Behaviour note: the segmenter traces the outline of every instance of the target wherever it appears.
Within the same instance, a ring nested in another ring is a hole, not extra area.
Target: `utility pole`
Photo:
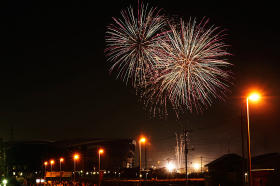
[[[147,170],[147,145],[145,145],[145,165],[144,169]]]
[[[200,159],[201,157],[201,175],[202,173],[202,159],[203,157],[201,155]]]
[[[240,115],[241,113],[240,120],[241,118],[240,123],[241,135],[242,149],[241,148],[242,152],[242,172],[241,170],[242,178],[242,185],[245,185],[245,180],[244,176],[245,170],[245,156],[244,147],[245,149],[244,144],[244,134],[243,130],[244,132],[243,117],[243,106],[241,106],[241,111]]]
[[[188,152],[188,148],[187,137],[187,129],[185,128],[183,133],[184,135],[184,136],[185,150],[184,148],[185,152],[185,167],[186,175],[186,179],[188,179],[188,168],[187,165],[188,167],[187,160],[188,154],[187,156]],[[187,181],[188,183],[188,180]]]
[[[191,131],[187,129],[187,128],[186,124],[185,126],[181,125],[179,129],[179,132],[176,133],[177,138],[177,158],[178,162],[182,162],[182,167],[185,166],[185,172],[186,184],[188,184],[188,154],[189,150],[194,150],[194,148],[189,148],[189,143],[188,145],[189,137],[190,136],[188,136]],[[185,160],[185,164],[183,166],[183,160]],[[178,140],[179,138],[179,142]]]

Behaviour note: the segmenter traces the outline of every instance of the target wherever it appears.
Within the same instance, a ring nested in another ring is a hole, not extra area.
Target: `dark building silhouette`
[[[248,160],[243,160],[242,157],[236,154],[226,154],[215,160],[206,165],[208,168],[208,185],[211,186],[219,185],[236,186],[243,185],[244,179],[244,175],[246,174],[246,167],[244,172],[242,168],[244,164]],[[259,155],[252,158],[252,182],[254,186],[278,186],[280,178],[280,153],[269,153],[267,154]],[[247,175],[245,178],[249,179]]]
[[[236,154],[226,154],[215,160],[211,162],[206,165],[208,168],[209,175],[208,182],[210,186],[222,185],[229,186],[237,186],[242,185],[242,157]]]
[[[280,154],[278,153],[268,153],[262,155],[256,156],[252,158],[252,171],[253,185],[256,186],[277,186],[279,185],[280,175]]]
[[[5,176],[6,171],[5,166],[6,168],[5,164],[6,160],[5,148],[4,143],[2,138],[0,138],[0,178]]]
[[[80,158],[76,163],[76,170],[89,171],[97,171],[98,167],[98,149],[102,148],[106,151],[101,156],[101,169],[108,170],[118,170],[124,168],[130,168],[134,166],[135,141],[131,139],[70,139],[72,140],[54,141],[15,141],[5,142],[4,145],[6,149],[5,153],[7,157],[5,161],[7,170],[9,175],[30,174],[35,174],[42,175],[44,172],[44,161],[48,161],[51,159],[55,160],[55,164],[51,167],[53,171],[59,171],[60,168],[59,163],[59,158],[63,157],[65,161],[61,165],[63,171],[73,171],[73,154],[77,152],[80,156]],[[50,165],[47,166],[47,171],[50,171]],[[0,157],[3,154],[0,148]],[[0,161],[0,166],[2,165]]]

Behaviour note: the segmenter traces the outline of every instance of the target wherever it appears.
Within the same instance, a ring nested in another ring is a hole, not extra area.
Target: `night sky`
[[[195,163],[197,157],[203,156],[205,163],[225,153],[231,152],[241,153],[240,117],[241,105],[245,106],[244,97],[249,89],[255,88],[261,91],[264,97],[260,103],[251,106],[251,115],[252,151],[253,155],[271,152],[280,152],[279,134],[279,105],[280,101],[279,74],[279,29],[277,29],[279,22],[275,5],[255,4],[250,5],[227,3],[228,4],[204,3],[191,4],[187,1],[179,0],[166,1],[160,0],[147,1],[152,5],[163,9],[163,13],[174,16],[180,16],[187,20],[191,16],[200,19],[205,16],[210,19],[210,24],[226,29],[227,36],[225,41],[230,45],[230,51],[233,55],[228,60],[235,65],[232,69],[234,74],[233,86],[225,101],[218,101],[210,108],[202,114],[186,114],[179,122],[172,113],[166,120],[150,119],[135,95],[134,89],[124,84],[108,73],[109,66],[104,55],[105,43],[104,39],[106,26],[112,22],[112,16],[120,17],[120,10],[131,4],[137,6],[137,0],[93,1],[9,1],[1,6],[1,19],[0,26],[1,30],[0,103],[0,138],[10,140],[11,126],[14,126],[14,140],[54,140],[74,138],[137,138],[141,133],[146,135],[150,138],[149,151],[151,161],[173,158],[175,141],[174,132],[182,125],[186,125],[192,131],[190,135],[190,146],[195,148],[190,153],[191,161]]]

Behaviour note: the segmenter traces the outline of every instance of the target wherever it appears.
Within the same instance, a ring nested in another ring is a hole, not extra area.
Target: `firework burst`
[[[227,69],[231,64],[224,58],[230,54],[226,50],[227,45],[222,41],[224,37],[223,31],[219,32],[217,27],[206,28],[207,21],[201,21],[198,25],[195,19],[194,20],[190,19],[188,23],[186,24],[181,20],[179,27],[170,24],[171,31],[167,34],[166,38],[162,40],[158,43],[160,47],[161,52],[156,54],[157,63],[155,67],[158,73],[152,76],[151,77],[144,95],[144,102],[149,110],[155,115],[160,114],[167,114],[167,105],[170,105],[176,112],[177,116],[186,110],[193,112],[194,110],[199,112],[210,106],[215,98],[223,99],[226,91],[227,91],[230,77],[230,73]]]
[[[121,11],[121,19],[113,18],[114,24],[109,25],[107,30],[105,39],[108,47],[104,49],[109,61],[113,62],[110,71],[117,70],[117,78],[121,79],[126,83],[131,82],[132,86],[136,88],[139,86],[142,87],[146,85],[146,74],[153,70],[153,66],[156,64],[154,56],[157,51],[158,46],[157,44],[159,40],[162,40],[165,33],[161,30],[166,26],[166,20],[164,16],[160,15],[160,11],[155,8],[150,8],[146,5],[142,5],[138,8],[137,12],[131,7],[125,10]]]

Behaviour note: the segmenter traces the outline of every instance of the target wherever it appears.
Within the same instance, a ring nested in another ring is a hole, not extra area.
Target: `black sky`
[[[205,16],[210,18],[210,23],[227,30],[227,42],[233,55],[230,60],[234,65],[234,84],[225,102],[217,102],[202,115],[187,115],[179,122],[172,116],[165,120],[153,120],[149,119],[131,88],[127,87],[108,73],[108,65],[104,56],[104,38],[106,26],[112,22],[112,16],[118,17],[120,10],[131,4],[138,5],[136,0],[96,1],[11,1],[1,5],[1,53],[0,80],[1,84],[0,95],[0,137],[8,140],[10,136],[10,127],[14,125],[14,139],[19,140],[32,140],[43,139],[50,140],[85,137],[105,137],[120,138],[135,137],[142,133],[150,136],[151,143],[150,150],[155,158],[164,159],[173,153],[175,140],[174,133],[180,123],[187,124],[192,131],[191,136],[191,144],[196,149],[190,153],[192,157],[205,156],[208,162],[222,153],[233,152],[240,153],[240,106],[242,102],[242,97],[250,87],[259,88],[265,96],[260,104],[252,106],[251,110],[252,134],[252,154],[258,154],[268,152],[280,152],[280,146],[278,142],[279,122],[279,97],[280,93],[279,82],[279,32],[277,28],[279,20],[275,5],[255,4],[248,5],[233,3],[218,4],[213,2],[206,4],[200,2],[191,4],[187,1],[180,0],[166,1],[161,0],[147,1],[152,5],[163,9],[164,14],[179,16],[187,19],[191,16],[201,19]]]

